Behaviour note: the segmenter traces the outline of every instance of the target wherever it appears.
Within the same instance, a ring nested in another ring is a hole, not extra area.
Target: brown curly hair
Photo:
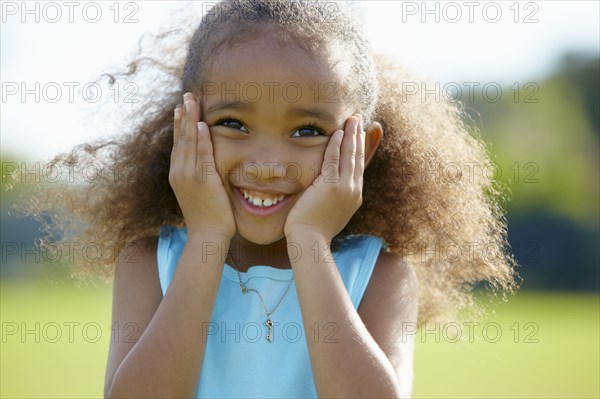
[[[216,5],[205,15],[194,33],[179,29],[153,36],[151,45],[159,53],[154,56],[144,54],[141,44],[127,71],[107,75],[112,83],[119,78],[137,77],[148,71],[155,73],[153,92],[129,120],[128,132],[116,138],[77,146],[69,153],[56,156],[47,167],[81,170],[92,163],[97,171],[93,178],[69,184],[65,182],[42,186],[22,204],[22,209],[43,221],[47,235],[40,245],[70,242],[94,243],[100,255],[93,263],[81,256],[75,259],[72,276],[76,281],[88,281],[93,277],[110,283],[117,258],[127,244],[144,237],[157,237],[162,225],[184,226],[183,216],[168,181],[173,132],[173,111],[185,91],[200,93],[203,82],[209,80],[211,55],[237,42],[251,40],[274,28],[282,37],[327,62],[334,62],[337,49],[342,48],[352,66],[352,83],[344,82],[367,123],[380,121],[384,132],[383,140],[365,173],[362,205],[332,244],[335,248],[345,236],[352,234],[371,234],[384,238],[390,251],[406,259],[416,271],[420,286],[419,321],[446,320],[460,310],[475,309],[473,290],[478,283],[486,281],[491,293],[511,293],[517,288],[515,266],[506,241],[506,223],[500,203],[504,199],[501,188],[489,174],[489,158],[485,146],[458,103],[422,94],[427,84],[386,59],[372,54],[357,18],[339,3],[314,1],[260,0],[227,0]],[[189,43],[186,57],[181,52],[181,41]],[[170,65],[163,60],[175,60]]]

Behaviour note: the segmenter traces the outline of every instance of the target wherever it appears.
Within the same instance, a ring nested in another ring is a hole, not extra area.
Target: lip
[[[291,197],[291,195],[286,195],[283,200],[280,201],[276,204],[269,207],[263,208],[256,207],[250,204],[245,198],[240,188],[238,187],[233,187],[233,190],[236,196],[241,203],[244,208],[250,213],[257,216],[267,216],[275,213],[285,206]]]

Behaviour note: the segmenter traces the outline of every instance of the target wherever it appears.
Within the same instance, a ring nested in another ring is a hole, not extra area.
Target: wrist
[[[222,265],[225,263],[230,245],[230,240],[227,236],[217,232],[211,231],[193,230],[188,232],[184,247],[184,252],[188,253],[195,262],[203,264]]]
[[[197,229],[189,230],[188,228],[187,237],[187,242],[200,244],[203,243],[214,243],[220,246],[226,245],[228,247],[230,243],[232,238],[230,235],[223,232],[212,230],[207,230]]]
[[[292,267],[297,267],[303,265],[310,265],[319,264],[332,261],[332,256],[330,250],[331,240],[327,238],[324,234],[318,232],[302,231],[301,232],[293,233],[286,237],[288,249],[288,253]]]
[[[321,232],[316,231],[307,229],[300,229],[298,230],[291,230],[286,233],[286,240],[288,243],[293,243],[301,246],[302,247],[309,247],[316,244],[321,245],[330,245],[331,239],[327,235]]]
[[[196,237],[213,238],[217,239],[230,241],[235,234],[235,228],[233,231],[229,231],[230,229],[223,228],[223,226],[207,223],[200,223],[190,224],[186,223],[187,233],[188,238],[192,237],[192,236]]]

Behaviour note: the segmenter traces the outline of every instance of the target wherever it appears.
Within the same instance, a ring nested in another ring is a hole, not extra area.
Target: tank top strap
[[[332,255],[336,261],[340,274],[355,308],[357,310],[359,306],[367,287],[379,255],[380,251],[387,248],[387,246],[383,239],[372,235],[356,235],[346,237],[339,250]]]

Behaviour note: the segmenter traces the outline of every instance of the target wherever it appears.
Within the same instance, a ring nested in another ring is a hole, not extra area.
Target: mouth
[[[261,192],[238,187],[234,187],[234,191],[237,197],[247,211],[255,215],[264,216],[275,212],[284,207],[285,205],[291,197],[291,195],[280,193],[273,193]]]

